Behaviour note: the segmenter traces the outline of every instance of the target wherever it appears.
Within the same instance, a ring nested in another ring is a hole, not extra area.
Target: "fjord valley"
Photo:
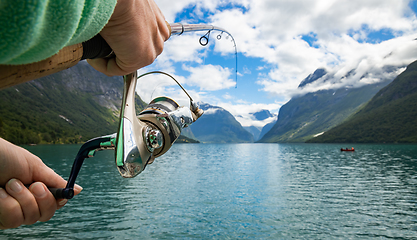
[[[303,95],[295,96],[282,106],[277,118],[266,109],[252,114],[255,119],[277,119],[267,124],[263,128],[252,126],[243,127],[230,112],[221,107],[201,102],[200,107],[206,112],[200,119],[184,130],[179,142],[226,143],[244,143],[257,142],[261,143],[306,142],[315,142],[336,143],[340,142],[359,143],[413,143],[417,141],[417,86],[417,62],[413,62],[398,77],[382,79],[376,83],[355,87],[347,87],[310,92]],[[108,77],[96,71],[85,62],[81,62],[72,68],[46,77],[0,91],[0,136],[16,144],[63,143],[73,143],[84,142],[91,138],[117,132],[120,105],[123,88],[123,81],[121,77]],[[301,90],[318,81],[331,81],[334,77],[324,69],[318,69],[300,83],[298,87]],[[141,100],[140,96],[136,96],[136,109],[138,113],[148,104]],[[387,67],[383,71],[395,72],[399,68]]]
[[[377,83],[365,85],[358,88],[346,87],[337,89],[325,90],[309,93],[299,97],[294,97],[281,107],[277,121],[272,128],[259,142],[298,142],[355,143],[412,142],[417,142],[416,112],[417,108],[415,95],[417,82],[417,62],[412,62],[403,72],[393,79],[382,79]],[[302,81],[299,89],[321,78],[326,80],[326,70],[318,70]],[[385,71],[394,71],[393,67],[386,67]]]
[[[96,71],[84,61],[73,67],[55,74],[9,88],[0,91],[0,137],[16,144],[63,143],[79,143],[84,142],[92,138],[117,132],[123,89],[123,77],[108,77]],[[200,142],[211,143],[225,143],[254,142],[253,136],[242,127],[232,114],[222,108],[205,103],[201,103],[201,108],[207,112],[190,128],[185,128],[177,142],[194,143]],[[136,112],[138,113],[147,105],[140,97],[136,94]]]

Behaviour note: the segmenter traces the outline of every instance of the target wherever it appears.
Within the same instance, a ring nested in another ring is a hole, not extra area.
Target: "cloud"
[[[378,82],[382,80],[392,80],[405,69],[405,66],[416,59],[417,53],[417,41],[413,40],[417,37],[417,33],[413,36],[408,36],[396,38],[376,44],[363,44],[353,41],[349,45],[349,49],[356,54],[352,54],[346,51],[341,58],[342,64],[335,66],[328,70],[329,75],[334,75],[334,82],[326,82],[318,81],[302,91],[307,92],[317,91],[323,89],[334,89],[347,86],[350,87],[360,87],[364,85]],[[387,71],[386,67],[395,67],[391,71]],[[333,44],[329,43],[327,46],[332,47]]]
[[[183,69],[189,72],[191,76],[187,77],[186,83],[191,86],[196,86],[203,90],[214,91],[234,87],[236,83],[234,81],[231,77],[233,72],[228,68],[224,68],[218,65],[203,65],[196,67],[192,67],[184,65]]]
[[[201,36],[201,33],[195,33],[193,34],[186,34],[179,36],[172,36],[170,40],[165,43],[164,51],[158,58],[159,61],[160,57],[173,62],[194,62],[200,64],[204,61],[201,59],[207,55],[207,49],[204,48],[203,49],[198,40]]]
[[[282,95],[288,90],[296,88],[302,79],[319,67],[325,67],[330,68],[346,64],[358,66],[364,55],[373,55],[377,50],[381,50],[385,47],[392,49],[399,46],[394,42],[390,41],[374,45],[367,43],[370,33],[384,29],[388,29],[395,35],[411,36],[416,29],[417,23],[416,18],[408,6],[408,1],[387,0],[361,1],[342,0],[334,1],[325,0],[309,1],[304,0],[292,1],[261,0],[263,1],[250,1],[246,12],[239,9],[234,9],[216,12],[211,18],[216,24],[224,26],[232,31],[238,44],[238,48],[245,56],[261,58],[274,66],[270,71],[267,79],[263,75],[258,81],[263,87],[264,91]],[[300,37],[312,33],[317,37],[317,46],[311,46]],[[413,59],[408,58],[400,61],[409,63]],[[379,61],[370,61],[375,65]],[[352,37],[348,35],[354,33]]]
[[[224,94],[223,97],[222,95],[223,99],[230,100],[228,99],[233,99],[233,96],[228,93]]]
[[[417,53],[417,41],[413,40],[417,37],[417,35],[396,38],[376,44],[362,43],[358,43],[349,36],[341,36],[339,41],[344,44],[334,42],[320,43],[328,49],[334,56],[337,51],[336,64],[321,65],[326,69],[330,76],[334,76],[334,80],[322,79],[322,81],[318,81],[301,90],[297,88],[300,81],[298,78],[291,81],[290,77],[295,75],[296,69],[292,71],[284,70],[280,68],[271,71],[267,78],[259,79],[259,84],[264,86],[264,91],[279,95],[286,95],[290,97],[304,93],[327,89],[335,89],[343,87],[360,87],[366,84],[375,83],[382,80],[392,80],[404,69],[404,67],[416,59]],[[384,70],[389,66],[393,66],[399,68],[393,72]],[[315,70],[314,69],[309,72],[303,73],[302,80]],[[353,70],[353,73],[346,77],[346,75]],[[341,46],[346,46],[342,49],[337,49]]]
[[[218,111],[222,111],[222,109],[218,108],[210,108],[206,110],[205,109],[204,114],[207,115],[214,114]]]
[[[260,59],[251,69],[238,68],[241,78],[255,76],[251,81],[257,83],[251,90],[262,91],[279,99],[289,99],[295,94],[300,94],[299,83],[318,68],[324,68],[334,77],[334,81],[328,81],[306,87],[303,92],[345,86],[355,87],[375,82],[382,78],[393,77],[397,72],[385,74],[380,69],[386,65],[404,66],[417,59],[417,34],[417,20],[414,12],[410,9],[408,0],[296,0],[289,1],[273,0],[179,0],[175,1],[163,0],[155,0],[169,22],[177,20],[194,23],[203,22],[213,24],[229,30],[236,41],[238,52],[243,58]],[[198,42],[199,35],[184,35],[167,41],[164,53],[156,61],[155,66],[168,70],[178,75],[185,84],[198,89],[194,92],[202,99],[210,97],[215,101],[226,100],[231,102],[220,105],[236,116],[242,116],[241,121],[247,123],[250,119],[245,111],[252,110],[240,103],[238,98],[222,93],[218,96],[211,92],[235,86],[230,73],[234,70],[214,64],[205,64],[204,58],[208,56],[208,51],[220,53],[224,56],[232,56],[234,50],[230,41],[216,41],[214,48],[201,48]],[[356,69],[355,74],[340,81],[351,69]],[[276,103],[272,103],[267,109],[274,107]],[[248,107],[257,104],[249,102]]]
[[[253,114],[262,110],[267,109],[271,111],[272,113],[277,114],[279,108],[284,104],[282,103],[276,102],[268,104],[249,103],[242,101],[242,103],[238,104],[223,102],[217,103],[217,105],[225,109],[235,116],[236,120],[240,122],[242,126],[249,126],[262,127],[268,123],[272,122],[277,119],[273,117],[266,119],[262,121],[256,120]]]

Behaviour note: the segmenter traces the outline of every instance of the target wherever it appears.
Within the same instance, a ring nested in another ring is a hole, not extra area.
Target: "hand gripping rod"
[[[49,75],[71,67],[77,64],[81,60],[99,58],[112,57],[112,50],[110,47],[101,36],[99,33],[95,37],[85,42],[69,46],[62,49],[56,54],[47,59],[35,63],[20,65],[0,65],[0,90],[9,87],[35,79]],[[208,35],[210,31],[215,30],[227,33],[231,37],[234,43],[232,35],[223,29],[212,25],[200,24],[187,24],[175,23],[167,24],[170,30],[170,35],[180,35],[185,32],[202,31],[208,31],[208,33],[201,38],[208,41]],[[237,56],[236,44],[234,44],[236,54]]]

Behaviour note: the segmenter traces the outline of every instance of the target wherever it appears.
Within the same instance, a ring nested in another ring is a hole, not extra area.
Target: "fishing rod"
[[[93,157],[96,151],[111,149],[115,151],[115,159],[117,168],[121,176],[127,178],[134,177],[143,171],[147,165],[152,163],[156,157],[160,156],[167,152],[180,135],[183,129],[193,123],[204,113],[177,80],[172,76],[164,72],[156,71],[144,74],[138,77],[136,71],[124,76],[124,88],[119,120],[119,127],[117,132],[111,135],[103,136],[89,140],[81,146],[74,161],[67,184],[65,188],[49,188],[50,192],[58,199],[70,199],[74,197],[74,187],[77,176],[85,159]],[[75,46],[69,46],[50,58],[38,63],[15,66],[0,65],[0,89],[18,84],[68,68],[74,65],[80,60],[92,58],[114,57],[114,52],[98,33],[93,39]],[[174,80],[190,99],[190,107],[179,106],[173,99],[166,97],[158,97],[152,100],[138,115],[135,109],[135,90],[138,79],[149,74],[163,74]],[[204,46],[208,43],[211,31],[216,30],[222,32],[216,37],[221,40],[221,34],[225,33],[230,36],[234,44],[236,60],[237,58],[237,51],[235,42],[231,34],[224,29],[210,25],[200,24],[187,24],[175,23],[169,25],[170,35],[180,35],[186,32],[207,31],[200,39],[200,44]],[[236,61],[236,74],[237,72],[237,59]]]
[[[110,58],[115,56],[112,49],[110,47],[99,33],[95,37],[85,42],[65,47],[56,54],[47,59],[35,63],[20,65],[0,65],[0,90],[9,87],[58,72],[74,66],[80,61],[85,59],[106,58]],[[212,30],[220,31],[220,33],[217,37],[220,41],[222,33],[226,33],[233,41],[235,51],[236,67],[236,82],[237,80],[237,49],[235,41],[233,37],[229,32],[222,28],[211,25],[203,24],[196,24],[166,23],[170,31],[170,36],[175,35],[180,35],[187,32],[206,31],[208,32],[200,38],[200,44],[205,47],[209,41],[209,36]]]
[[[170,24],[171,34],[172,35],[180,35],[185,32],[202,31],[208,31],[206,34],[201,37],[200,38],[199,42],[202,46],[206,46],[208,44],[211,31],[216,30],[222,32],[216,37],[218,41],[222,38],[222,34],[225,33],[231,38],[235,52],[235,74],[236,88],[237,86],[237,77],[238,73],[237,71],[238,63],[237,52],[237,48],[236,43],[232,35],[226,30],[222,28],[211,25],[199,24],[190,24],[172,23],[174,24]]]

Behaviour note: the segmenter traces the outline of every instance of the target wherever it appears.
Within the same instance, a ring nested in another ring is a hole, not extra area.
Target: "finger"
[[[53,188],[63,188],[67,185],[67,181],[65,180],[53,170],[47,166],[42,162],[40,162],[42,163],[35,166],[33,166],[32,171],[33,176],[32,181],[28,184],[32,184],[34,182],[41,182],[45,184],[47,186]]]
[[[58,199],[57,202],[57,209],[59,209],[63,207],[68,201],[68,199]],[[83,188],[77,184],[75,184],[74,187],[74,196],[78,195],[82,190]]]
[[[116,56],[115,58],[103,59],[87,59],[87,61],[92,67],[98,71],[99,71],[110,77],[116,75],[121,76],[130,73],[128,70],[123,70],[120,66],[124,65],[121,63],[117,64],[116,59],[120,61],[120,59]],[[132,72],[136,70],[135,68]]]
[[[134,65],[128,67],[128,64],[125,64],[116,54],[116,58],[102,59],[87,59],[87,62],[95,69],[105,74],[110,77],[113,76],[117,75],[118,76],[122,76],[131,73],[135,71],[141,67],[137,67]]]
[[[168,26],[169,24],[170,23],[166,22],[165,18],[162,12],[155,2],[154,0],[150,1],[150,5],[153,11],[158,23],[158,27],[159,31],[162,36],[164,41],[168,40],[169,39],[171,34],[170,29]]]
[[[80,185],[76,184],[74,186],[74,195],[76,195],[80,193],[83,189]]]
[[[119,57],[118,58],[117,54],[115,58],[108,59],[107,66],[107,70],[109,73],[113,73],[116,75],[124,75],[129,74],[133,72],[142,67],[142,65],[138,66],[134,64],[130,64],[125,62]],[[148,56],[150,55],[145,55]]]
[[[107,70],[107,65],[108,59],[100,58],[98,59],[87,59],[87,61],[92,67],[98,71],[103,73],[110,77],[115,75],[112,74],[109,74]]]
[[[17,201],[20,206],[20,211],[15,212],[19,214],[15,217],[20,217],[20,212],[23,214],[23,224],[27,224],[27,225],[31,224],[36,223],[40,216],[36,201],[34,197],[28,189],[24,186],[20,180],[15,179],[11,179],[6,185],[6,189],[7,193]]]
[[[37,182],[32,184],[29,188],[30,192],[32,193],[36,200],[40,214],[40,216],[38,220],[43,222],[47,221],[52,218],[55,213],[57,209],[57,202],[51,192],[47,189],[46,185],[40,182]]]
[[[87,62],[97,70],[107,75],[108,76],[116,76],[114,75],[120,76],[128,74],[136,70],[136,68],[132,70],[130,69],[122,69],[123,65],[126,65],[121,62],[119,57],[116,55],[117,56],[113,58],[103,59],[88,59]]]
[[[36,200],[32,193],[26,188],[20,180],[15,179],[11,179],[6,185],[6,190],[9,194],[11,196],[20,204],[21,210],[23,213],[24,221],[23,219],[23,224],[28,225],[33,224],[37,222],[40,216],[40,214]]]
[[[0,188],[0,229],[16,228],[23,224],[24,217],[19,203],[4,190],[6,189]]]

